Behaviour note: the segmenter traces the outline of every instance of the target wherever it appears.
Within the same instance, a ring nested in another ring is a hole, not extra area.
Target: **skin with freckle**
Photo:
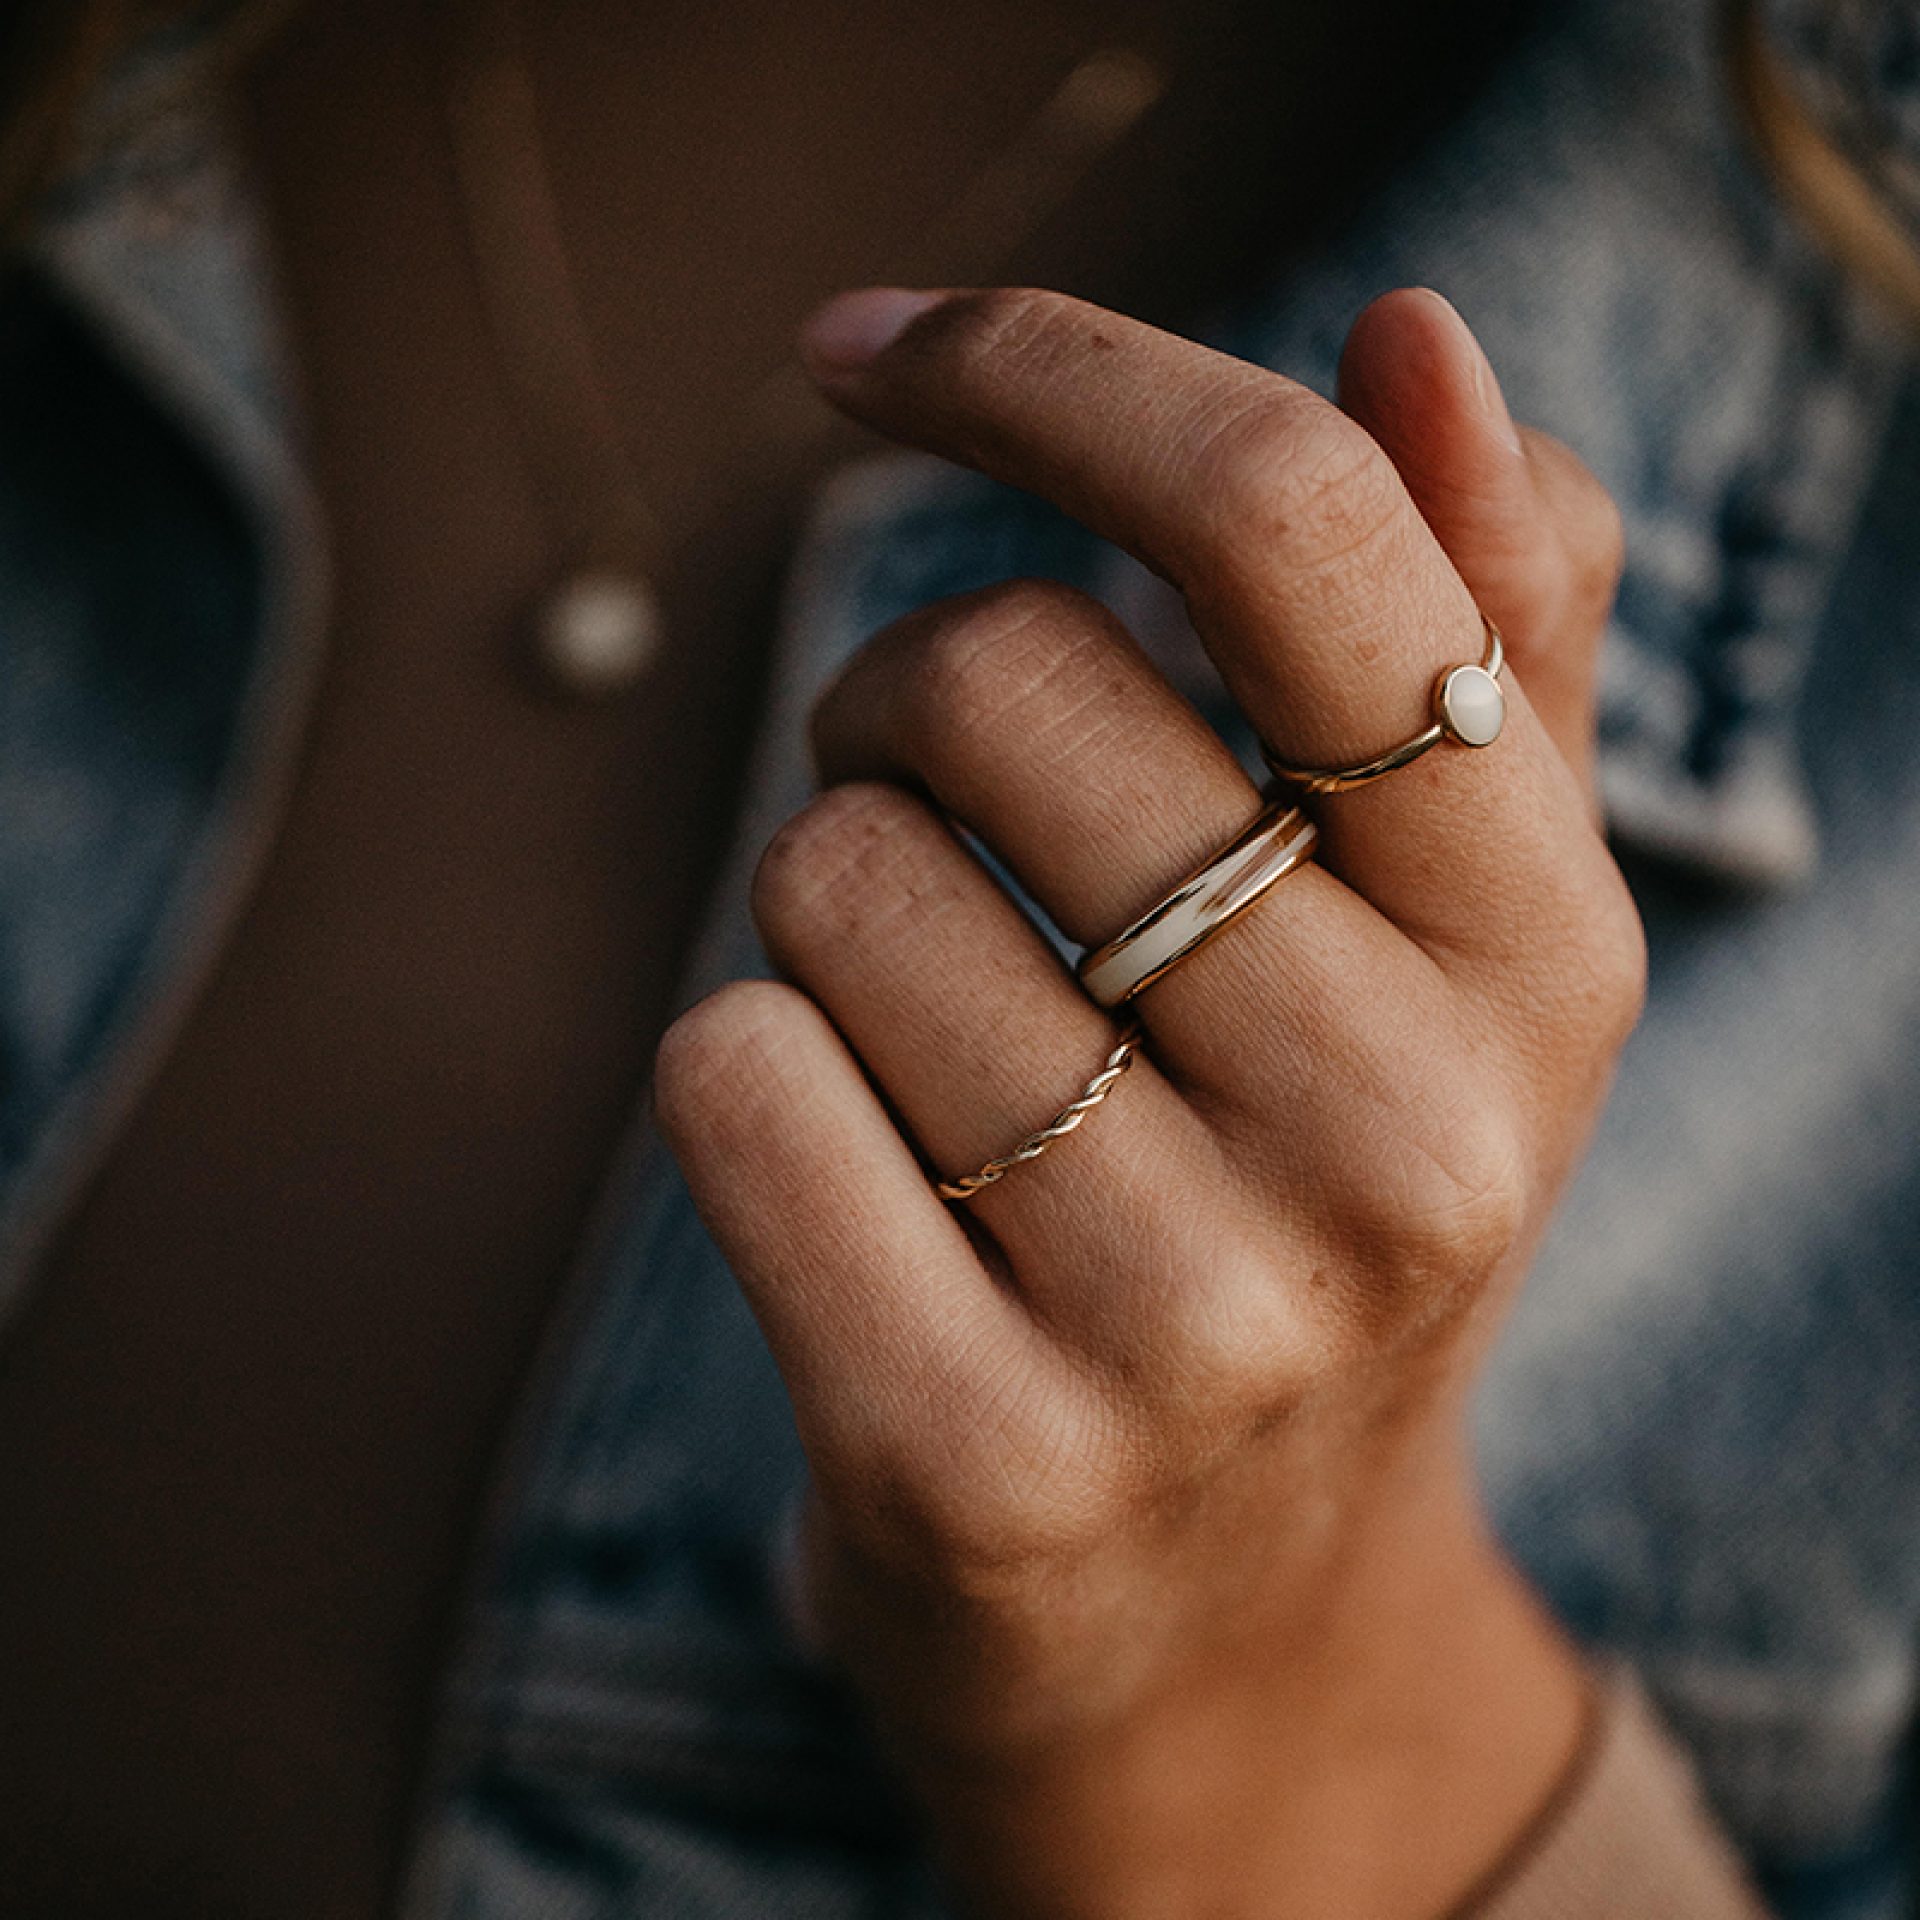
[[[809,323],[808,361],[826,393],[857,419],[1048,497],[1176,584],[1234,697],[1282,763],[1347,765],[1397,714],[1403,738],[1427,726],[1436,675],[1481,652],[1487,616],[1512,637],[1508,718],[1479,748],[1447,742],[1383,780],[1316,801],[1320,855],[1139,997],[1147,1054],[1071,1142],[969,1200],[963,1228],[920,1167],[966,1168],[1018,1132],[1036,1061],[1101,1058],[1114,1028],[951,830],[963,822],[1078,944],[1132,920],[1261,811],[1246,773],[1103,609],[1068,588],[1027,580],[938,603],[876,635],[815,710],[813,743],[827,790],[774,836],[754,881],[754,917],[782,981],[730,986],[679,1019],[660,1048],[660,1122],[782,1368],[814,1475],[805,1567],[816,1631],[864,1688],[960,1885],[984,1915],[1345,1914],[1380,1920],[1451,1910],[1534,1817],[1570,1764],[1584,1714],[1581,1667],[1493,1545],[1477,1510],[1461,1412],[1469,1380],[1592,1125],[1643,990],[1640,925],[1595,823],[1587,780],[1592,670],[1621,557],[1618,514],[1563,447],[1515,429],[1467,327],[1439,296],[1413,289],[1376,300],[1348,340],[1338,408],[1268,372],[1044,290],[848,294]]]

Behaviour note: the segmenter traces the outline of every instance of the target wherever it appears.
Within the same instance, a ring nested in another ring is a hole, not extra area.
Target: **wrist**
[[[1346,1920],[1412,1920],[1448,1909],[1484,1877],[1529,1826],[1578,1750],[1588,1685],[1579,1661],[1515,1572],[1477,1529],[1443,1540],[1437,1530],[1392,1544],[1382,1561],[1358,1553],[1350,1578],[1283,1636],[1225,1636],[1119,1718],[1004,1753],[907,1755],[951,1874],[978,1912],[1003,1920],[1174,1920],[1188,1913],[1276,1920],[1337,1912]]]

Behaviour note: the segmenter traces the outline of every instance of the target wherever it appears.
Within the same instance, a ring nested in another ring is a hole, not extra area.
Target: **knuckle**
[[[1008,1379],[1003,1392],[942,1397],[936,1388],[914,1424],[922,1434],[939,1433],[939,1443],[903,1449],[892,1436],[879,1436],[861,1457],[840,1459],[835,1499],[856,1518],[861,1533],[881,1555],[952,1594],[982,1598],[1005,1594],[1082,1555],[1113,1529],[1127,1505],[1125,1475],[1106,1422],[1081,1406],[1035,1391],[1024,1381]]]
[[[1205,434],[1194,464],[1196,483],[1221,564],[1233,565],[1249,554],[1271,555],[1276,550],[1321,566],[1363,553],[1397,528],[1405,511],[1404,493],[1390,463],[1364,431],[1321,400],[1284,388],[1271,388],[1240,404]]]
[[[914,733],[946,740],[1000,735],[1010,714],[1026,714],[1044,702],[1049,689],[1087,655],[1105,631],[1105,615],[1081,593],[1054,583],[1022,578],[973,594],[924,632],[910,665],[907,704]]]
[[[1358,1310],[1370,1342],[1401,1340],[1452,1320],[1477,1300],[1522,1238],[1528,1215],[1528,1158],[1515,1117],[1493,1099],[1469,1096],[1433,1106],[1424,1119],[1368,1161],[1373,1178],[1348,1200],[1340,1236],[1360,1277]]]
[[[784,824],[768,843],[754,874],[751,902],[755,921],[771,945],[784,946],[800,929],[852,931],[868,919],[898,881],[916,895],[934,863],[912,857],[910,849],[924,846],[927,833],[941,831],[924,805],[903,789],[876,782],[860,782],[828,789]]]
[[[1031,354],[1072,326],[1075,315],[1086,310],[1069,296],[1048,289],[1014,286],[985,288],[949,299],[922,323],[919,330],[952,369],[964,375],[966,369],[1003,363],[1009,354]]]
[[[652,1098],[662,1125],[670,1135],[683,1133],[689,1122],[739,1111],[741,1090],[755,1090],[802,1072],[795,1057],[805,1030],[819,1021],[818,1012],[802,993],[778,981],[748,980],[728,984],[684,1012],[667,1029],[656,1048]]]
[[[1222,1447],[1238,1444],[1248,1429],[1266,1427],[1309,1392],[1322,1370],[1321,1330],[1293,1275],[1276,1256],[1270,1225],[1251,1222],[1215,1229],[1206,1248],[1153,1288],[1156,1301],[1151,1353],[1127,1384],[1177,1458],[1192,1466]]]
[[[1111,1531],[1111,1506],[1098,1487],[1083,1481],[1049,1486],[1018,1475],[953,1476],[928,1508],[923,1550],[947,1590],[979,1599],[1005,1595],[1042,1577],[1049,1570],[1078,1560]]]

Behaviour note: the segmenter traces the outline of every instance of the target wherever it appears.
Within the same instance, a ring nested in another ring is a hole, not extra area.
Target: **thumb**
[[[1422,515],[1485,613],[1501,628],[1514,671],[1535,710],[1582,781],[1591,785],[1595,687],[1600,642],[1618,583],[1621,561],[1621,520],[1607,492],[1571,451],[1547,435],[1515,428],[1486,355],[1457,311],[1429,289],[1401,289],[1377,298],[1355,321],[1342,356],[1339,404],[1369,431],[1394,463]]]

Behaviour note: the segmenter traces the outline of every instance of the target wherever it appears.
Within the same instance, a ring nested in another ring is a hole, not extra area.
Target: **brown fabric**
[[[1631,1675],[1618,1669],[1602,1677],[1594,1727],[1574,1774],[1498,1879],[1464,1909],[1456,1920],[1764,1920],[1765,1911],[1727,1840],[1703,1804],[1688,1763],[1663,1728]]]

